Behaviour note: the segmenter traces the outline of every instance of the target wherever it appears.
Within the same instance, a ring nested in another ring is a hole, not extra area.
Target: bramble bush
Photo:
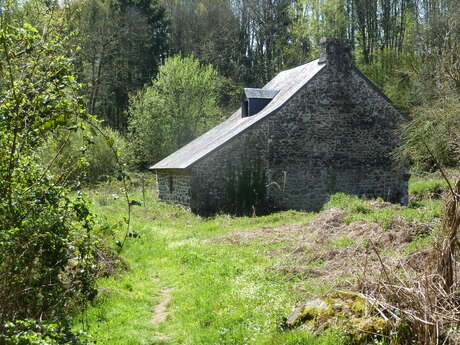
[[[78,94],[80,86],[72,74],[72,63],[63,52],[64,39],[56,35],[51,25],[45,35],[29,25],[17,26],[10,25],[5,21],[0,21],[0,221],[0,334],[11,332],[11,322],[29,319],[57,322],[63,324],[70,312],[93,298],[97,292],[94,287],[96,266],[93,257],[95,242],[92,235],[94,224],[93,218],[83,198],[72,194],[62,185],[65,173],[55,176],[50,173],[53,160],[45,165],[39,162],[36,151],[50,132],[64,128],[71,132],[89,120]]]

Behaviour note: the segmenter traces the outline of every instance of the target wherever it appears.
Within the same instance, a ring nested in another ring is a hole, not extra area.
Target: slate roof
[[[279,91],[280,90],[262,88],[256,89],[258,88],[245,88],[244,91],[246,98],[250,98],[269,99],[273,99]]]
[[[279,90],[270,103],[258,113],[254,115],[246,117],[241,117],[241,108],[223,122],[149,168],[153,170],[162,169],[187,169],[210,153],[218,148],[259,121],[275,112],[281,107],[298,91],[326,66],[326,64],[319,64],[318,59],[305,64],[279,73],[278,75],[265,85],[263,89],[270,90]]]

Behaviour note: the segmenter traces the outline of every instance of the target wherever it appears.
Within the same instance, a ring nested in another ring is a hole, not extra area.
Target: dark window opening
[[[171,194],[174,190],[173,180],[173,176],[169,176],[169,190]]]
[[[278,90],[270,89],[261,89],[245,88],[241,96],[241,113],[242,117],[248,117],[254,115],[258,113],[267,106],[278,93]]]
[[[244,100],[243,107],[243,117],[245,117],[249,116],[249,102],[248,100]]]

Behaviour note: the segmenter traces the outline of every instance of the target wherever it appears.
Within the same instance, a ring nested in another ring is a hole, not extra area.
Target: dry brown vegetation
[[[238,245],[252,244],[256,241],[264,245],[266,254],[275,257],[277,262],[271,268],[301,282],[296,285],[301,289],[305,280],[329,286],[329,291],[345,289],[364,299],[367,306],[359,310],[359,316],[353,314],[343,296],[331,298],[331,291],[321,299],[326,304],[322,311],[317,308],[312,312],[310,300],[295,309],[296,321],[315,319],[314,323],[304,323],[302,327],[324,329],[332,326],[340,317],[330,308],[341,303],[340,313],[347,318],[354,319],[351,332],[355,341],[368,341],[369,338],[353,335],[357,327],[391,344],[415,343],[420,344],[460,344],[460,334],[458,328],[460,320],[460,296],[458,286],[458,247],[457,232],[460,222],[459,198],[460,194],[460,181],[455,187],[450,189],[450,197],[446,203],[442,220],[438,223],[425,223],[415,220],[410,221],[398,214],[401,207],[378,201],[362,201],[370,210],[394,209],[395,213],[390,225],[386,226],[364,219],[350,222],[347,218],[349,211],[332,207],[321,212],[310,223],[266,228],[249,231],[236,231],[213,240]],[[426,246],[422,249],[409,251],[407,246],[413,241],[429,235],[434,236],[432,248]],[[375,325],[380,323],[381,328],[374,335]],[[344,311],[347,307],[351,311],[345,316]]]
[[[436,236],[433,248],[416,267],[406,264],[402,264],[399,271],[393,271],[380,257],[377,251],[374,252],[381,262],[382,272],[378,280],[367,282],[368,286],[363,288],[364,295],[381,317],[392,322],[396,329],[403,324],[408,324],[411,331],[410,339],[418,344],[460,344],[460,296],[458,275],[459,245],[457,233],[460,225],[460,179],[454,188],[450,187],[450,195],[445,205],[442,225]]]
[[[397,269],[403,261],[416,266],[422,254],[415,254],[405,255],[402,249],[417,236],[426,235],[431,231],[431,224],[426,224],[415,221],[409,222],[403,218],[396,216],[393,220],[391,227],[387,229],[377,223],[360,220],[347,223],[344,219],[348,213],[344,210],[337,208],[330,208],[319,213],[317,217],[307,224],[297,224],[278,227],[267,227],[250,231],[237,231],[215,239],[212,241],[231,243],[237,245],[251,244],[255,241],[263,243],[266,248],[266,254],[277,257],[277,264],[271,268],[304,279],[315,278],[318,283],[323,282],[336,288],[344,288],[357,289],[357,276],[362,280],[374,276],[381,271],[380,262],[372,253],[372,248],[376,247],[387,252],[388,265],[392,265],[392,269]],[[372,201],[368,201],[368,205],[373,208],[398,207],[387,203]]]

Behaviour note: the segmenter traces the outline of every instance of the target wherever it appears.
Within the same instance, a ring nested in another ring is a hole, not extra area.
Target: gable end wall
[[[270,148],[268,154],[269,175],[268,180],[275,181],[284,187],[281,191],[277,188],[270,188],[268,196],[276,207],[282,209],[298,208],[314,210],[322,207],[331,194],[340,192],[368,197],[380,197],[387,201],[407,203],[407,169],[398,165],[391,156],[399,141],[397,130],[403,118],[393,105],[378,91],[363,78],[359,72],[352,70],[347,74],[339,74],[330,69],[325,69],[284,106],[276,115],[268,119],[270,136]]]

